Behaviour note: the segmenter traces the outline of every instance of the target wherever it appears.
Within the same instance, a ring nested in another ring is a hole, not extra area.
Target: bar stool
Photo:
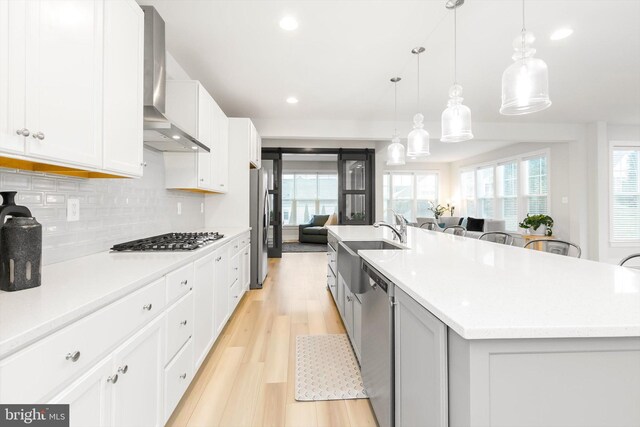
[[[514,240],[513,236],[505,232],[496,231],[487,232],[482,234],[479,238],[479,240],[484,240],[492,242],[506,245],[510,246],[513,245]]]
[[[635,253],[637,254],[632,254],[628,256],[621,260],[619,264],[620,266],[624,266],[629,268],[640,269],[640,253]],[[635,263],[630,263],[631,259],[636,261],[635,265],[629,265]]]
[[[574,257],[579,258],[581,257],[581,248],[577,245],[573,243],[565,241],[559,240],[536,239],[528,242],[523,248],[531,248],[545,252]],[[572,255],[571,251],[572,247],[576,250]]]
[[[451,234],[459,236],[465,236],[467,231],[465,227],[459,225],[455,225],[453,226],[449,226],[445,228],[444,228],[443,232],[445,233],[449,230],[451,230],[451,232],[447,234]]]
[[[419,228],[423,228],[428,230],[435,231],[437,228],[437,224],[432,222],[427,222],[422,224],[421,224]]]

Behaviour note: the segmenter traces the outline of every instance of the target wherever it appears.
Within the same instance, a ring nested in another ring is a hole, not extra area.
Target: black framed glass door
[[[375,174],[374,165],[374,154],[372,150],[341,150],[338,154],[339,211],[339,223],[346,225],[364,225],[373,223],[375,202],[374,197]]]
[[[267,200],[268,218],[266,238],[267,236],[267,253],[269,258],[282,258],[282,201],[281,197],[282,179],[282,154],[279,152],[263,152],[261,162],[262,168],[266,174],[267,183],[266,184],[268,197]]]

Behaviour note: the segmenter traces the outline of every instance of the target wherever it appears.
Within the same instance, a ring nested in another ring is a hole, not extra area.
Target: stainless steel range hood
[[[165,22],[153,6],[141,6],[144,13],[144,141],[146,145],[161,151],[176,152],[210,152],[209,148],[194,137],[181,129],[165,116],[166,96],[166,61],[165,38]]]

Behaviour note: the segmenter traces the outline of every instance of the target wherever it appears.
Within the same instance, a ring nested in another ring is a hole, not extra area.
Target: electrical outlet
[[[177,202],[177,214],[180,215],[181,215],[182,211],[182,206],[181,202]]]
[[[79,199],[75,199],[69,198],[67,202],[67,220],[68,222],[79,221],[80,213],[79,214],[80,207],[80,203]]]
[[[204,213],[204,203],[201,202],[201,206],[200,207],[201,213]]]
[[[568,204],[569,202],[569,198],[567,196],[563,196],[561,199],[561,203],[564,204]]]

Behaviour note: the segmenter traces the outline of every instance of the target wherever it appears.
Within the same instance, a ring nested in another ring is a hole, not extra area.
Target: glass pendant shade
[[[442,127],[442,131],[441,142],[460,142],[469,140],[473,138],[471,127],[471,112],[469,108],[462,104],[463,98],[461,97],[462,93],[462,86],[455,84],[449,90],[450,98],[447,107],[443,112],[441,121]]]
[[[548,69],[546,63],[542,60],[533,56],[536,52],[532,45],[535,39],[532,33],[526,31],[514,40],[514,46],[515,52],[513,56],[514,63],[505,70],[502,77],[502,105],[499,112],[504,115],[520,115],[532,113],[543,110],[551,106],[548,87]]]
[[[428,132],[424,128],[424,116],[418,112],[414,117],[413,122],[413,130],[408,134],[407,149],[407,156],[414,158],[424,157],[430,155],[430,137]]]
[[[392,140],[391,144],[387,148],[387,165],[405,165],[405,149],[404,145],[400,142],[400,138],[396,135]]]

